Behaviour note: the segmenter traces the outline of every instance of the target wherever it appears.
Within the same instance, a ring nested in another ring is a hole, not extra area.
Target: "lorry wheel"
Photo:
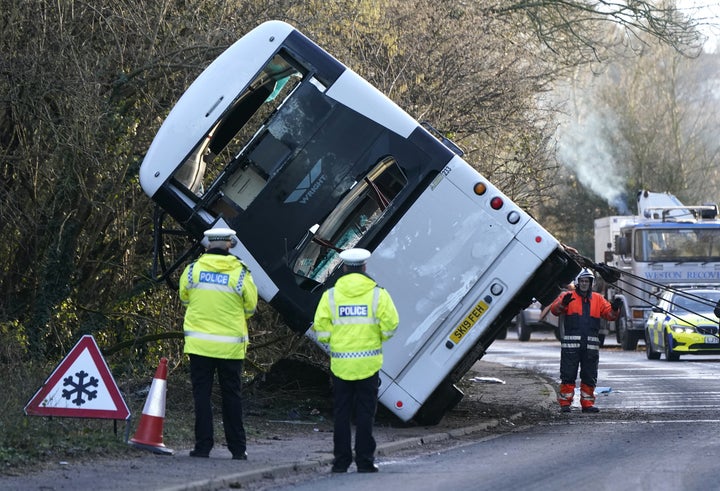
[[[520,312],[517,317],[517,329],[518,337],[519,341],[529,341],[531,336],[532,329],[527,323],[523,312]]]
[[[636,333],[626,331],[621,344],[622,350],[627,351],[632,351],[636,350],[638,341]]]
[[[618,342],[621,346],[622,350],[627,351],[634,351],[637,346],[638,339],[636,334],[628,329],[628,321],[625,315],[621,314],[616,323]]]

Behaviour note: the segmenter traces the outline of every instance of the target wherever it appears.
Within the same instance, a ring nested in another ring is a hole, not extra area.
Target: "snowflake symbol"
[[[84,382],[85,378],[90,375],[82,370],[74,375],[79,379],[77,383],[73,381],[73,377],[65,377],[63,386],[71,385],[74,389],[70,390],[64,389],[62,395],[66,399],[70,400],[74,393],[78,396],[71,401],[76,405],[80,406],[86,402],[82,396],[86,395],[88,401],[92,400],[97,397],[97,390],[88,390],[88,387],[98,387],[99,380],[96,378],[91,376],[87,382]]]

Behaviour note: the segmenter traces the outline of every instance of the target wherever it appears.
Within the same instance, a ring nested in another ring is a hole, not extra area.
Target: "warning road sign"
[[[130,412],[93,337],[85,334],[53,372],[24,408],[25,415],[69,417],[115,419],[126,420],[130,418]]]

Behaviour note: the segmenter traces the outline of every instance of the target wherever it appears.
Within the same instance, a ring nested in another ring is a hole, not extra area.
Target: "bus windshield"
[[[691,261],[714,262],[720,261],[720,228],[668,228],[637,231],[635,235],[635,260],[641,262],[687,262]]]

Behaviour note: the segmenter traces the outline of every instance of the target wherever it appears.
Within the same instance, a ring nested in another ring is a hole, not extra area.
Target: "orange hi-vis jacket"
[[[583,296],[576,290],[571,292],[572,296],[571,302],[565,307],[561,302],[567,293],[561,293],[551,305],[550,310],[555,316],[565,315],[564,324],[564,329],[565,335],[598,336],[600,327],[600,319],[611,321],[617,320],[618,312],[614,311],[608,301],[601,294],[591,291],[589,296]]]

